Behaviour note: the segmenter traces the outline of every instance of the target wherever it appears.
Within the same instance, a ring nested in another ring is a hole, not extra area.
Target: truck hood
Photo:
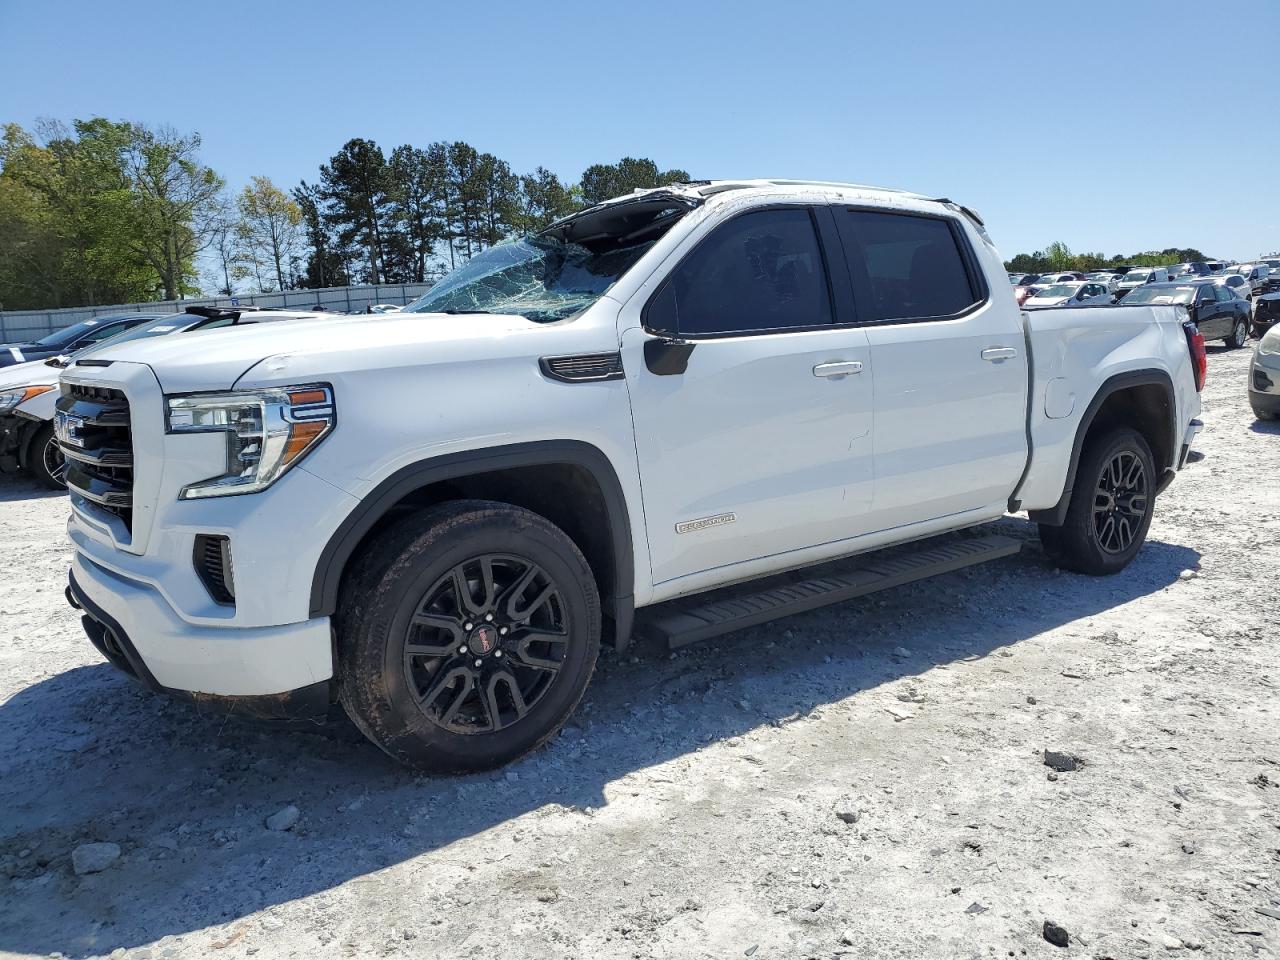
[[[117,362],[148,364],[166,393],[183,393],[231,389],[250,370],[267,358],[306,357],[308,368],[324,368],[326,356],[332,356],[332,369],[344,369],[351,354],[366,349],[396,347],[414,355],[447,343],[469,348],[465,341],[473,341],[476,357],[484,356],[497,340],[537,331],[540,325],[518,315],[399,313],[336,319],[305,320],[188,332],[179,337],[155,337],[96,350],[87,362],[98,367]],[[288,360],[272,364],[279,370],[288,368]],[[78,364],[65,371],[74,375]]]
[[[50,366],[43,360],[36,360],[3,367],[0,367],[0,389],[19,386],[25,386],[56,383],[61,372],[61,368]]]

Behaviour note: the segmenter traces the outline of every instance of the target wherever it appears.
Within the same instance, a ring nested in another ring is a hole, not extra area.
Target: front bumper
[[[285,715],[315,715],[312,700],[322,700],[326,712],[333,669],[332,634],[328,617],[273,627],[196,626],[182,619],[155,588],[104,569],[77,552],[73,555],[68,596],[85,614],[85,629],[94,645],[113,663],[147,687],[212,706],[226,698],[251,700],[223,705],[259,716],[264,708]],[[254,704],[251,698],[268,698],[265,704]],[[285,710],[292,705],[305,710]]]
[[[1274,416],[1280,416],[1280,394],[1264,393],[1249,389],[1249,400],[1252,408],[1256,413],[1261,411]]]

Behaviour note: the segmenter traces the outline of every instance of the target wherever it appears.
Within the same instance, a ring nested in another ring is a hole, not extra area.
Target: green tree
[[[204,250],[216,232],[219,199],[225,182],[199,159],[200,137],[196,134],[182,135],[165,126],[154,130],[139,124],[131,124],[123,155],[128,191],[127,207],[131,213],[131,246],[159,275],[165,299],[175,299],[197,290],[188,283],[196,277],[196,256]],[[126,204],[121,203],[119,212],[123,217]]]
[[[345,286],[351,282],[348,266],[348,258],[325,223],[322,211],[324,201],[321,187],[303,181],[291,192],[301,214],[304,236],[309,252],[304,266],[296,280],[298,286],[308,288],[321,288],[329,286]]]
[[[374,284],[383,282],[386,241],[395,231],[392,222],[392,205],[389,193],[390,183],[385,156],[374,141],[357,138],[351,140],[320,169],[321,179],[322,215],[326,226],[334,231],[339,247],[358,248],[362,253],[363,267],[355,273],[360,280]]]
[[[582,204],[580,192],[574,188],[565,185],[556,174],[540,166],[531,174],[523,175],[520,179],[519,206],[513,217],[513,225],[519,233],[530,233],[540,229],[580,208]]]
[[[302,214],[296,201],[275,186],[268,177],[254,176],[250,184],[244,188],[237,200],[239,219],[237,232],[240,243],[254,264],[265,262],[274,274],[275,289],[284,290],[292,286],[292,265],[296,258]],[[259,279],[259,289],[267,289]]]
[[[661,171],[652,160],[645,158],[640,159],[625,157],[616,164],[598,164],[588,167],[582,176],[580,186],[582,198],[588,206],[641,189],[646,189],[690,181],[689,173],[678,169]]]
[[[405,279],[417,282],[425,281],[438,243],[444,236],[443,208],[439,201],[446,169],[440,154],[406,145],[395,148],[388,162],[393,213],[400,224],[403,249],[398,258],[406,262],[400,271],[408,274]]]

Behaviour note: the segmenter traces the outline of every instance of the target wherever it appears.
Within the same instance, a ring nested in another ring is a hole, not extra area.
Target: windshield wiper
[[[449,315],[484,314],[492,314],[492,311],[480,309],[461,309],[451,308],[431,312],[436,312]]]

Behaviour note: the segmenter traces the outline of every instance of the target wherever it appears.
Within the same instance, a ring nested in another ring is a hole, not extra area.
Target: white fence
[[[134,313],[150,313],[161,314],[182,312],[187,306],[206,305],[228,306],[243,305],[280,308],[307,309],[319,306],[335,312],[362,312],[368,305],[381,303],[403,305],[423,295],[430,287],[429,282],[294,290],[265,294],[246,294],[233,297],[192,298],[187,300],[107,305],[42,311],[16,311],[0,312],[0,343],[33,340],[91,317]]]

